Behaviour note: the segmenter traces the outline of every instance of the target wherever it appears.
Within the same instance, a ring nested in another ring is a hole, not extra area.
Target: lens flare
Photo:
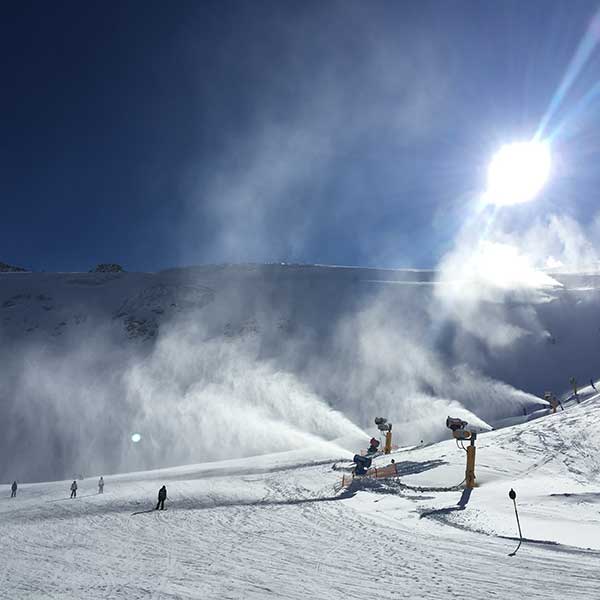
[[[487,190],[485,194],[485,199],[488,203],[500,206],[512,205],[527,202],[533,200],[541,190],[548,179],[550,172],[551,162],[550,149],[547,143],[541,142],[518,142],[505,145],[496,153],[491,162],[488,171]]]
[[[131,440],[133,443],[137,443],[141,441],[142,437],[139,433],[133,433],[131,436]]]

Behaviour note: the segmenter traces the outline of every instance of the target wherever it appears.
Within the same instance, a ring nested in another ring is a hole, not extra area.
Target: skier
[[[70,487],[71,491],[71,498],[76,498],[78,486],[75,480],[74,479]]]
[[[102,476],[101,476],[98,482],[98,492],[99,494],[103,494],[104,485],[104,481]]]
[[[16,497],[17,491],[17,482],[15,481],[13,481],[11,488],[11,498]]]
[[[160,489],[158,493],[158,502],[155,510],[159,510],[159,506],[160,506],[160,510],[164,510],[164,503],[167,496],[167,490],[165,485],[163,485]]]

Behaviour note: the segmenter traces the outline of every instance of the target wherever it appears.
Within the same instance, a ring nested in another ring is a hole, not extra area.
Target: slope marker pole
[[[523,540],[520,524],[516,503],[516,492],[511,488],[510,493],[509,491],[509,496],[513,501],[515,512],[518,528],[520,538],[519,543],[516,549],[511,553],[507,556],[515,556],[521,545]]]

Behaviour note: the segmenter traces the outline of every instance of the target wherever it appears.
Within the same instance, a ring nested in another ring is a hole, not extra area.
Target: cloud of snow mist
[[[168,324],[150,352],[118,343],[108,335],[98,334],[54,347],[35,346],[19,348],[14,357],[14,364],[3,362],[16,377],[0,388],[5,427],[0,443],[3,459],[0,463],[0,477],[34,480],[146,469],[298,449],[311,449],[335,458],[352,455],[349,450],[367,438],[365,433],[340,412],[327,405],[311,388],[310,384],[260,356],[258,337],[232,338],[222,335],[212,336],[192,320]],[[135,432],[141,435],[140,443],[133,443],[130,436]]]
[[[552,215],[548,218],[534,223],[518,240],[519,247],[523,249],[537,267],[549,272],[570,273],[597,273],[600,268],[600,247],[591,240],[598,240],[600,232],[600,212],[591,221],[588,227],[584,227],[571,217]]]
[[[567,273],[598,272],[599,258],[598,250],[592,240],[597,221],[585,228],[569,217],[555,215],[539,218],[530,225],[517,227],[506,217],[482,214],[466,225],[456,238],[454,246],[441,260],[438,266],[437,284],[431,310],[437,320],[455,323],[466,336],[478,340],[491,351],[506,349],[525,336],[550,336],[538,319],[539,309],[546,303],[554,301],[563,287],[552,274]],[[469,347],[467,338],[463,335],[457,344]]]
[[[318,389],[327,397],[335,398],[335,404],[344,407],[344,412],[363,427],[372,426],[374,416],[384,416],[393,422],[396,443],[403,444],[437,441],[448,436],[445,426],[446,416],[457,416],[485,428],[487,422],[530,411],[543,403],[537,398],[484,375],[474,367],[468,367],[436,348],[434,336],[436,323],[430,319],[428,312],[430,286],[411,286],[398,294],[398,286],[390,286],[381,290],[364,310],[341,320],[333,343],[332,354],[338,358],[335,364],[313,363],[311,377],[320,383]]]
[[[516,388],[543,393],[551,379],[564,389],[572,373],[585,378],[595,374],[588,363],[580,374],[582,356],[570,350],[575,342],[579,349],[596,311],[594,302],[583,303],[561,290],[541,267],[547,260],[546,247],[535,242],[546,231],[555,260],[564,266],[593,263],[595,249],[575,223],[555,217],[545,230],[538,223],[518,238],[498,231],[484,241],[465,237],[445,260],[436,282],[385,283],[385,273],[361,275],[360,270],[265,267],[212,268],[110,279],[93,289],[98,299],[107,285],[108,311],[73,327],[69,338],[48,338],[44,343],[18,344],[6,338],[2,358],[8,375],[0,383],[0,399],[4,418],[0,446],[0,477],[38,479],[164,466],[299,448],[325,448],[333,458],[364,447],[365,435],[375,433],[374,416],[386,416],[394,425],[394,440],[398,445],[447,439],[446,416],[457,416],[476,424],[490,423],[544,406],[541,400]],[[123,324],[111,310],[126,306],[130,318],[141,319],[172,306],[171,297],[181,304],[179,315],[162,323],[156,342],[124,339]],[[73,313],[82,312],[79,292],[64,292],[60,310],[68,314],[69,294],[74,293]],[[574,306],[584,318],[574,323],[569,320]],[[143,435],[139,444],[130,442],[133,431]],[[38,279],[42,293],[52,276]],[[165,288],[179,291],[164,295]]]
[[[365,433],[342,414],[329,406],[291,372],[282,371],[269,361],[260,359],[258,339],[251,337],[238,339],[208,338],[202,328],[175,326],[158,341],[152,355],[137,364],[125,374],[126,403],[134,409],[133,420],[136,430],[143,434],[148,463],[155,464],[168,456],[168,463],[197,462],[319,446],[328,447],[332,457],[349,454],[332,440],[343,438],[358,440],[366,437]]]
[[[451,312],[439,299],[440,282],[385,283],[385,271],[376,276],[359,270],[272,266],[191,269],[143,276],[128,274],[93,290],[100,307],[103,288],[118,314],[127,306],[128,317],[138,321],[171,309],[173,297],[180,305],[171,320],[162,320],[156,340],[127,338],[123,322],[111,311],[70,329],[70,338],[50,338],[44,343],[18,346],[6,340],[3,361],[10,376],[0,381],[0,398],[5,419],[0,440],[0,477],[39,479],[157,467],[299,448],[330,448],[331,457],[344,455],[336,440],[347,440],[340,446],[357,452],[375,430],[373,418],[384,415],[394,424],[394,439],[398,445],[447,439],[446,416],[458,416],[472,423],[490,423],[537,409],[543,402],[513,385],[542,394],[552,376],[564,389],[581,358],[568,351],[584,334],[564,318],[573,305],[565,294],[563,307],[555,310],[537,289],[515,284],[513,279],[531,281],[529,268],[517,269],[504,286],[486,283],[485,295],[464,296],[475,317],[496,315],[498,327],[513,326],[529,332],[532,323],[545,327],[551,322],[556,346],[544,338],[524,334],[492,346],[484,335],[485,320],[478,331],[463,324],[461,311]],[[68,294],[64,292],[61,314],[69,314]],[[141,433],[141,443],[132,444],[131,433]],[[577,307],[592,315],[595,304]],[[536,286],[547,282],[536,273]],[[72,310],[82,311],[78,298]],[[200,297],[197,305],[184,299]],[[104,332],[101,323],[112,323]],[[460,304],[459,294],[450,299]]]
[[[551,301],[550,291],[562,285],[547,274],[535,268],[534,263],[514,245],[485,239],[474,240],[459,240],[455,249],[443,258],[440,264],[432,310],[437,318],[441,317],[458,324],[463,331],[484,342],[492,349],[509,346],[522,336],[541,329],[532,307],[536,304]]]
[[[132,353],[116,344],[108,336],[87,330],[83,339],[71,339],[68,347],[53,344],[25,345],[12,343],[10,355],[4,351],[2,359],[12,377],[0,386],[0,400],[4,417],[0,445],[3,459],[0,463],[0,477],[8,479],[33,480],[73,477],[104,469],[105,465],[115,464],[115,457],[125,452],[130,433],[127,428],[131,415],[130,407],[124,402],[121,381],[122,369],[132,362]]]
[[[128,369],[124,376],[125,403],[130,409],[132,428],[143,435],[145,458],[150,465],[160,464],[167,455],[169,464],[237,457],[275,451],[322,446],[340,438],[349,441],[343,446],[357,452],[367,439],[364,430],[374,434],[373,417],[384,416],[394,423],[395,444],[406,444],[435,441],[446,438],[445,416],[458,416],[485,429],[488,422],[531,411],[544,404],[540,399],[486,376],[482,372],[444,355],[436,348],[425,289],[387,287],[368,297],[358,312],[344,309],[337,316],[320,302],[330,291],[324,287],[316,296],[325,320],[334,319],[325,337],[314,337],[319,319],[300,321],[297,334],[279,330],[274,338],[269,331],[269,322],[278,321],[291,310],[282,297],[272,297],[268,287],[255,293],[260,299],[250,301],[257,319],[247,332],[230,337],[203,324],[217,315],[228,315],[239,332],[243,315],[229,313],[227,306],[217,304],[174,322],[164,329],[151,355]],[[312,302],[299,278],[288,292],[302,304]],[[342,448],[331,446],[331,455],[344,455]],[[128,455],[121,468],[130,468],[132,457]],[[130,454],[139,452],[138,447],[130,447]],[[253,282],[259,288],[264,281]]]
[[[596,284],[591,280],[587,281],[583,274],[598,274],[598,251],[593,235],[597,228],[597,218],[585,228],[569,217],[556,215],[544,216],[525,226],[515,227],[514,219],[496,213],[491,220],[482,215],[466,225],[457,237],[454,247],[440,262],[430,309],[430,317],[435,329],[436,345],[444,347],[456,362],[504,377],[534,389],[538,395],[559,381],[559,389],[566,389],[569,376],[591,377],[596,371],[585,363],[584,355],[595,352],[595,339],[590,334],[595,294],[577,297],[577,289],[592,291]],[[577,344],[578,352],[567,352],[564,344]]]

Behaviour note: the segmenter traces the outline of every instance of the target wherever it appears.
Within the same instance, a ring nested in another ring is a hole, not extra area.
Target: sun
[[[544,186],[550,176],[551,160],[550,148],[546,142],[517,142],[502,146],[492,159],[488,169],[487,189],[485,195],[485,199],[488,203],[500,206],[512,205],[527,202],[533,200]]]

